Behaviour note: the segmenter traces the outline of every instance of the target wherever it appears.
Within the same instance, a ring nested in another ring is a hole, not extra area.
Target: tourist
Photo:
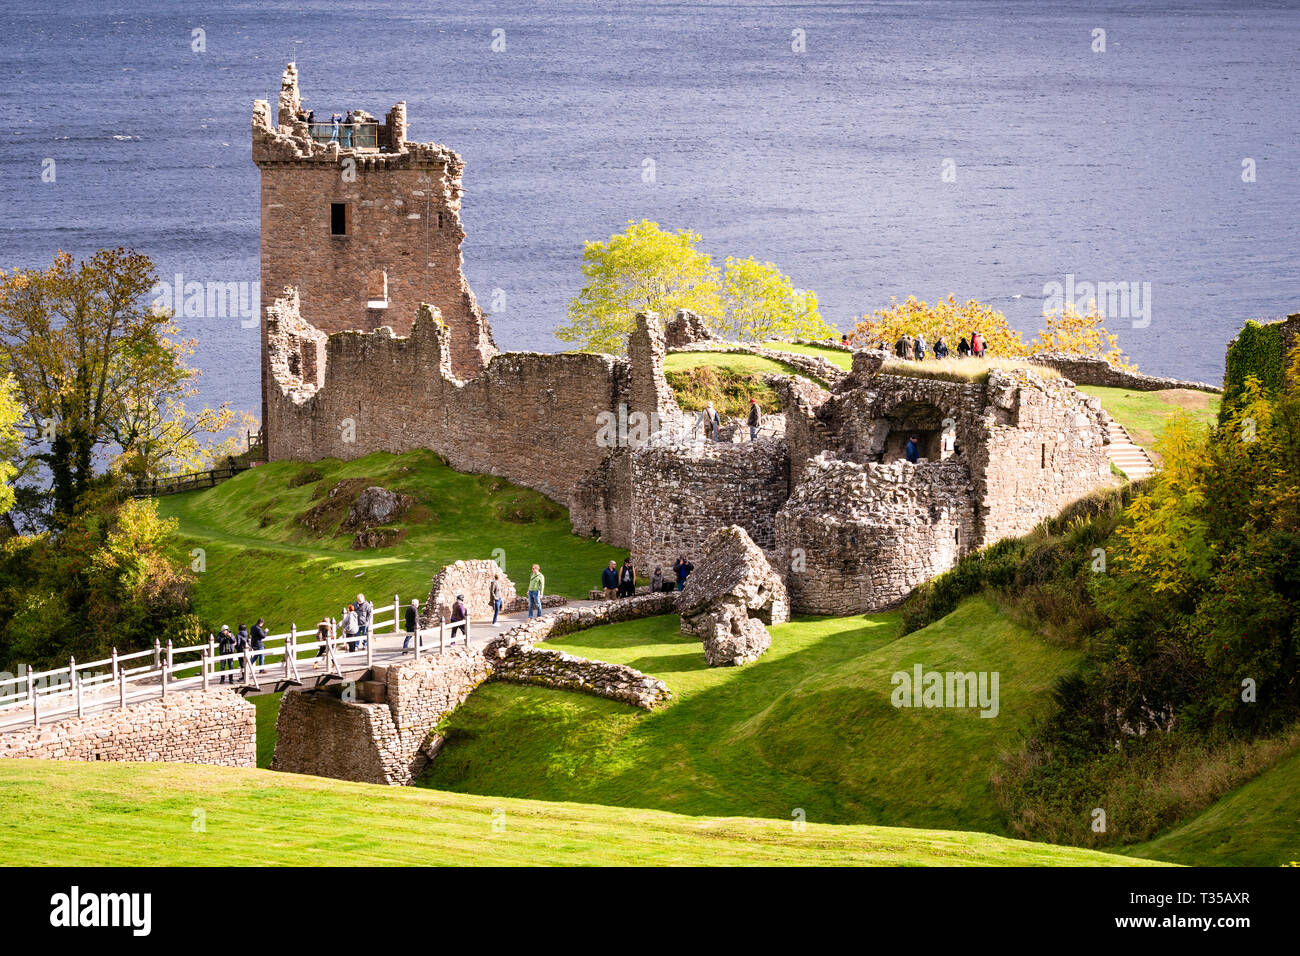
[[[251,631],[251,645],[254,652],[253,662],[259,668],[259,672],[264,669],[264,652],[267,635],[264,618],[259,618]]]
[[[367,649],[370,629],[372,624],[374,611],[373,604],[367,601],[362,593],[358,593],[356,601],[357,632],[358,638],[358,649],[363,650]]]
[[[973,331],[971,337],[971,351],[975,358],[983,358],[986,348],[985,340],[977,331]]]
[[[350,110],[346,115],[342,132],[342,139],[341,144],[342,148],[351,148],[352,144],[352,134],[354,118]]]
[[[498,620],[498,616],[502,607],[502,590],[500,582],[500,573],[494,573],[493,581],[489,583],[489,597],[493,610],[492,627],[499,627]]]
[[[248,679],[247,669],[248,659],[246,652],[251,649],[251,638],[247,626],[241,623],[237,625],[237,631],[235,637],[235,651],[240,655],[239,664],[241,682],[247,683]]]
[[[602,585],[604,598],[608,600],[612,599],[616,596],[618,587],[618,574],[616,561],[611,560],[606,568],[602,573]]]
[[[936,359],[942,360],[947,358],[949,353],[949,348],[944,337],[941,335],[935,344],[934,351]]]
[[[970,346],[965,336],[960,339],[957,351],[958,358],[964,358],[969,356],[970,352]]]
[[[910,338],[905,334],[900,334],[894,348],[895,353],[898,358],[905,359],[909,357],[910,349]]]
[[[665,590],[665,581],[661,566],[657,566],[654,570],[650,584],[651,593],[659,593]]]
[[[405,617],[404,621],[405,629],[405,637],[402,649],[404,651],[414,639],[418,651],[419,643],[417,634],[418,622],[418,599],[412,599],[405,612]]]
[[[924,339],[920,333],[915,338],[913,345],[914,358],[918,361],[924,360],[926,349],[926,344]]]
[[[905,449],[905,456],[907,461],[914,464],[918,463],[919,455],[918,436],[912,435],[906,444]]]
[[[333,143],[338,143],[340,130],[340,115],[334,112],[331,116],[331,134],[328,142]]]
[[[762,423],[762,413],[755,399],[751,398],[749,411],[747,421],[749,427],[751,442],[756,441],[758,430]]]
[[[846,335],[842,335],[841,340],[841,347],[846,349],[851,348],[850,338]]]
[[[545,585],[545,579],[538,564],[532,565],[528,588],[528,619],[534,618],[534,610],[539,619],[542,615],[542,601]]]
[[[630,556],[625,559],[619,575],[618,597],[629,597],[634,595],[635,591],[635,579],[636,573]]]
[[[332,636],[333,625],[331,619],[326,617],[318,624],[317,633],[317,641],[320,645],[313,666],[318,669],[321,665],[319,658],[328,656],[328,649]]]
[[[683,590],[686,579],[693,570],[693,564],[688,560],[686,556],[682,555],[678,559],[673,566],[675,572],[677,583],[677,591]]]
[[[219,660],[217,664],[217,670],[224,672],[233,671],[235,664],[234,660],[227,657],[235,652],[235,638],[228,626],[223,624],[220,629],[217,639],[217,647],[219,656],[226,659]],[[233,674],[224,673],[218,683],[234,682]]]
[[[343,609],[340,621],[340,627],[347,642],[348,652],[355,652],[357,648],[358,621],[354,605],[348,604]]]
[[[468,644],[467,613],[467,608],[464,602],[464,594],[458,594],[452,607],[450,621],[452,625],[449,641],[454,643],[456,631],[459,629],[466,644]]]

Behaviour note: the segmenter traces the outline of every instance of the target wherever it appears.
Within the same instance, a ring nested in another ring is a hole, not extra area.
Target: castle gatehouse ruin
[[[461,159],[446,147],[405,141],[405,105],[397,104],[381,123],[356,110],[349,148],[304,117],[293,64],[284,75],[276,124],[264,100],[253,106],[253,156],[262,171],[262,289],[278,290],[263,310],[263,418],[268,458],[311,460],[428,448],[459,470],[499,475],[541,492],[569,508],[574,531],[630,549],[638,569],[669,568],[680,553],[699,557],[704,541],[721,527],[740,526],[786,579],[793,611],[842,614],[884,609],[973,549],[1025,532],[1066,504],[1111,480],[1104,417],[1097,401],[1041,368],[990,369],[981,381],[950,381],[894,367],[883,352],[855,352],[852,373],[820,376],[830,390],[801,375],[770,377],[783,401],[775,432],[751,443],[743,428],[728,442],[705,441],[677,405],[664,376],[665,331],[659,315],[639,314],[624,357],[581,353],[496,353],[488,324],[461,272]],[[691,315],[667,317],[675,342],[690,340]],[[755,347],[758,354],[788,356],[788,365],[814,373],[807,357]],[[915,436],[921,460],[903,460],[904,444]]]

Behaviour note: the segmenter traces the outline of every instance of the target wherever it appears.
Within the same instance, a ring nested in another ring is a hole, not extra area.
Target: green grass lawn
[[[1107,413],[1126,428],[1135,443],[1150,450],[1163,431],[1170,416],[1180,409],[1186,411],[1194,420],[1209,425],[1217,420],[1221,396],[1217,394],[1186,389],[1174,389],[1158,391],[1133,391],[1121,388],[1084,385],[1079,387],[1080,391],[1098,398]]]
[[[809,821],[1006,831],[989,782],[1003,750],[1015,747],[1032,714],[1045,705],[1052,681],[1078,664],[1077,653],[1051,646],[1003,618],[992,604],[976,598],[927,628],[899,638],[896,614],[800,620],[773,628],[773,646],[758,662],[739,668],[707,668],[699,641],[679,634],[676,615],[590,629],[547,643],[576,655],[624,663],[664,679],[677,697],[668,706],[648,714],[609,700],[548,689],[493,683],[483,686],[444,722],[448,743],[420,784],[444,790],[659,809],[690,814],[763,816],[787,820],[800,809]],[[1001,714],[981,719],[976,710],[896,709],[890,704],[891,674],[920,662],[929,670],[1000,671]]]
[[[852,371],[852,353],[842,350],[803,344],[789,343],[777,341],[769,341],[762,344],[767,348],[811,356],[825,359],[846,371]]]
[[[509,577],[523,594],[532,562],[542,564],[549,592],[584,598],[609,560],[623,561],[626,551],[571,534],[567,511],[535,492],[496,477],[455,472],[428,450],[397,455],[377,453],[352,461],[327,460],[309,465],[286,461],[260,465],[213,488],[159,499],[160,514],[177,517],[184,550],[203,549],[206,568],[197,575],[195,610],[212,629],[265,617],[273,632],[315,624],[325,613],[336,615],[360,591],[376,604],[380,616],[398,594],[405,605],[413,596],[425,601],[433,577],[442,566],[462,558],[492,558],[499,548]],[[361,478],[413,496],[417,504],[397,525],[406,536],[391,548],[351,551],[351,533],[312,533],[297,518],[322,500],[311,498],[318,488],[328,489],[340,480]],[[294,478],[318,470],[322,478],[293,487]]]
[[[674,352],[665,356],[664,371],[679,371],[697,367],[710,367],[727,369],[759,376],[766,373],[789,375],[800,374],[794,367],[782,362],[750,354],[708,351]]]
[[[810,824],[800,830],[787,821],[701,818],[652,811],[467,796],[412,788],[385,787],[263,771],[174,764],[89,763],[0,760],[0,799],[16,825],[0,828],[0,864],[17,866],[448,865],[1042,865],[1107,866],[1144,865],[1144,861],[1100,852],[1018,841],[986,834]]]
[[[1137,856],[1203,866],[1274,866],[1300,863],[1300,751],[1220,799],[1204,811],[1152,840],[1121,850]]]

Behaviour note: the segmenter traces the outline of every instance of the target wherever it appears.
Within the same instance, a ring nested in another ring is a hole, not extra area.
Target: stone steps
[[[1156,470],[1156,465],[1147,450],[1133,442],[1126,428],[1107,415],[1107,426],[1110,442],[1107,446],[1108,455],[1112,463],[1126,474],[1132,482],[1151,476]]]

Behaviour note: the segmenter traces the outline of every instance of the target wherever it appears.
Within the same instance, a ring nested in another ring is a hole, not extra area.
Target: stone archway
[[[936,463],[946,457],[943,438],[944,420],[948,418],[940,408],[927,402],[915,401],[905,401],[893,406],[884,417],[889,426],[879,459],[885,464],[905,458],[905,447],[910,437],[916,436],[920,457]]]

